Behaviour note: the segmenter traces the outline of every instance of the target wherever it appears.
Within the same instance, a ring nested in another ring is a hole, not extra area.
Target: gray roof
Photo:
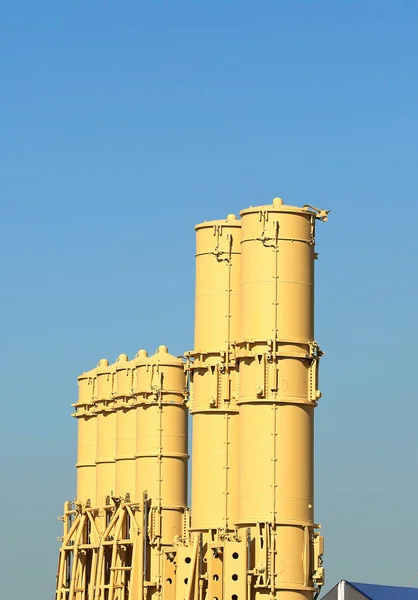
[[[322,600],[418,600],[418,588],[402,587],[368,584],[351,582],[342,579],[335,587],[322,597]]]

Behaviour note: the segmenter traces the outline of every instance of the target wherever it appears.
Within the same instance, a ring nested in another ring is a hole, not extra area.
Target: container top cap
[[[150,362],[153,362],[166,365],[182,365],[182,359],[177,357],[173,355],[168,352],[168,347],[164,345],[160,345],[154,355],[149,358]]]
[[[316,214],[307,207],[302,207],[304,208],[288,205],[286,205],[283,200],[279,197],[274,197],[270,205],[265,205],[251,206],[247,208],[240,211],[240,216],[256,213],[260,211],[272,212],[276,212],[298,214]]]
[[[78,380],[80,381],[81,380],[88,379],[95,376],[95,375],[97,371],[97,367],[94,368],[88,371],[83,372],[82,374],[78,376]]]
[[[107,359],[101,358],[103,359],[100,359],[98,364],[97,367],[104,367],[109,366],[109,361]]]
[[[282,199],[278,197],[274,197],[270,205],[251,206],[239,212],[242,218],[244,215],[257,213],[262,211],[266,212],[277,213],[275,212],[312,216],[321,221],[327,221],[329,210],[323,210],[307,204],[302,207],[293,206],[289,205],[285,205]]]
[[[236,215],[231,213],[224,219],[217,220],[205,221],[196,225],[195,228],[196,231],[200,229],[213,227],[213,226],[236,227],[241,227],[241,223],[240,219],[238,219]]]
[[[123,353],[119,355],[116,361],[117,362],[128,362],[128,355]]]
[[[140,349],[137,353],[135,357],[136,358],[144,358],[148,357],[148,352],[144,349]]]

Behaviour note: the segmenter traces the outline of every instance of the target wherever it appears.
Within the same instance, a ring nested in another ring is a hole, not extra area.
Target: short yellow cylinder
[[[131,499],[133,499],[135,488],[135,462],[136,440],[136,415],[132,400],[132,387],[133,361],[129,362],[126,354],[121,354],[116,362],[115,373],[115,384],[114,395],[116,410],[116,437],[115,460],[115,495],[125,497],[129,494]]]
[[[293,404],[267,404],[254,402],[240,405],[240,442],[239,451],[241,471],[246,474],[239,479],[239,525],[250,525],[258,522],[275,521],[307,525],[313,524],[313,406]]]
[[[97,382],[97,371],[94,369],[80,375],[78,379],[79,392],[75,415],[78,423],[77,472],[77,487],[76,496],[77,500],[85,502],[89,499],[91,505],[95,507],[96,495],[96,453],[97,431],[97,421],[94,409],[94,399]]]
[[[313,272],[314,250],[314,229],[315,217],[311,212],[298,208],[275,204],[247,209],[241,212],[242,222],[242,267],[240,340],[268,340],[275,337],[281,340],[311,341],[313,337]]]
[[[229,215],[227,219],[202,223],[196,226],[196,277],[195,310],[195,328],[194,351],[206,353],[213,352],[217,353],[227,348],[229,343],[238,339],[239,327],[240,279],[240,258],[241,222],[233,215]]]
[[[192,472],[192,492],[191,496],[192,514],[192,530],[197,531],[207,531],[215,526],[224,529],[232,527],[237,519],[238,497],[238,423],[237,414],[219,411],[208,414],[199,412],[193,415],[192,445],[193,449]],[[201,458],[197,466],[193,464],[197,458],[204,456],[204,462]]]
[[[96,467],[96,499],[99,506],[105,506],[107,496],[114,494],[115,488],[115,464],[116,442],[116,412],[114,408],[114,401],[112,396],[115,365],[109,365],[107,359],[102,359],[99,363],[97,371],[97,396],[96,401],[97,423],[97,444]]]
[[[142,498],[144,491],[147,493],[154,516],[149,538],[158,537],[163,545],[171,545],[175,535],[183,535],[184,512],[187,502],[187,464],[188,460],[187,447],[187,410],[185,404],[185,375],[182,360],[170,355],[165,346],[160,346],[156,354],[151,357],[137,369],[137,375],[141,388],[138,400],[142,402],[142,410],[137,410],[136,457],[136,500]]]

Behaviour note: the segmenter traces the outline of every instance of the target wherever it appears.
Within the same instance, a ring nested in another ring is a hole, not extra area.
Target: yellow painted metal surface
[[[196,226],[196,286],[194,347],[196,352],[208,353],[213,352],[218,353],[227,349],[227,344],[238,339],[239,329],[240,283],[240,256],[241,222],[231,213],[225,220],[205,222]]]
[[[284,206],[280,199],[275,199],[272,205],[251,208],[241,212],[242,226],[241,330],[237,353],[239,365],[240,388],[239,399],[239,458],[238,525],[244,528],[249,528],[256,551],[251,554],[251,567],[260,586],[254,598],[275,592],[279,599],[313,598],[314,586],[312,564],[314,527],[313,496],[313,410],[320,395],[317,386],[317,369],[320,352],[314,339],[313,273],[316,214],[314,210]],[[266,525],[260,530],[260,522]]]
[[[195,349],[189,354],[191,379],[191,412],[193,416],[192,461],[192,529],[196,531],[208,531],[214,528],[229,530],[234,526],[237,515],[238,450],[238,432],[237,381],[234,358],[234,344],[238,338],[239,331],[241,268],[241,223],[232,213],[225,220],[208,222],[196,226],[196,292],[195,315]]]
[[[85,502],[89,500],[94,507],[96,499],[96,460],[97,438],[97,422],[94,404],[95,391],[97,386],[97,370],[93,369],[80,375],[78,379],[79,395],[77,403],[73,405],[76,409],[75,417],[77,418],[78,428],[77,477],[76,497]]]
[[[318,386],[318,365],[322,353],[314,338],[314,273],[316,220],[327,220],[327,212],[307,205],[302,208],[285,205],[276,197],[270,205],[251,207],[220,221],[205,222],[196,226],[196,290],[194,350],[187,352],[184,359],[172,356],[164,345],[151,357],[142,349],[131,362],[124,353],[111,366],[106,359],[79,377],[79,394],[75,414],[78,422],[77,501],[65,504],[55,600],[313,600],[324,581],[322,562],[324,543],[314,519],[314,410],[321,396]],[[191,516],[187,506],[188,408],[193,422],[191,501]]]
[[[136,440],[136,412],[132,395],[134,361],[128,361],[127,355],[120,355],[115,371],[114,394],[116,413],[116,436],[115,459],[115,495],[124,497],[128,495],[133,498],[135,490],[135,462]]]
[[[175,536],[182,536],[184,531],[184,515],[187,504],[187,460],[188,429],[187,412],[185,403],[186,385],[183,361],[168,353],[167,347],[162,345],[138,370],[138,378],[142,388],[138,390],[138,398],[142,404],[142,410],[137,412],[136,481],[136,498],[146,497],[146,517],[149,539],[145,550],[146,562],[144,569],[144,579],[150,583],[149,590],[153,597],[161,585],[163,548],[173,543]]]
[[[183,531],[183,517],[187,502],[187,437],[188,433],[187,414],[185,403],[185,379],[183,361],[169,354],[166,346],[160,346],[155,354],[142,366],[143,373],[142,410],[137,412],[136,479],[136,497],[139,498],[145,491],[153,508],[150,520],[151,537],[158,538],[161,544],[172,544],[175,535],[181,535]]]
[[[106,506],[106,498],[114,494],[115,488],[115,471],[116,437],[116,420],[115,401],[113,397],[113,391],[116,363],[110,366],[107,359],[101,359],[97,369],[97,395],[95,401],[95,408],[97,416],[97,442],[96,465],[96,500],[99,506]],[[122,360],[120,356],[118,360]]]

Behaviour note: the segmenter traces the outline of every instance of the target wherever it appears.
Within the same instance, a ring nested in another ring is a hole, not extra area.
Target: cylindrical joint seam
[[[148,453],[136,454],[135,455],[135,459],[148,458],[178,458],[186,460],[190,456],[186,453],[157,453],[159,452],[150,453],[146,452]]]

